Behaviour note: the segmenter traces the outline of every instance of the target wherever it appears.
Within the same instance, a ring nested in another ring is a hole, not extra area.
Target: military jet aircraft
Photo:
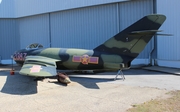
[[[57,69],[64,70],[68,70],[66,69],[73,70],[117,70],[118,72],[115,78],[116,78],[122,69],[129,69],[131,65],[132,60],[136,58],[139,54],[145,47],[147,44],[155,34],[161,30],[158,30],[165,20],[167,18],[163,15],[159,14],[151,14],[153,15],[148,15],[144,17],[125,29],[106,41],[102,44],[91,50],[84,49],[60,48],[43,48],[43,46],[39,44],[32,44],[25,49],[20,50],[15,52],[13,58],[17,64],[23,65],[19,73],[23,75],[26,75],[38,77],[43,77],[58,76],[58,80],[65,83],[69,83],[71,81],[66,77],[65,73],[57,73]],[[62,80],[62,76],[66,80]]]

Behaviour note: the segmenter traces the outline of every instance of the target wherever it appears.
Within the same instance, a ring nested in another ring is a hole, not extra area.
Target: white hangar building
[[[134,60],[132,64],[156,64],[154,65],[173,67],[180,68],[180,13],[178,12],[179,8],[180,0],[175,0],[171,1],[167,0],[87,0],[20,0],[0,0],[0,63],[4,64],[11,63],[11,56],[16,50],[24,48],[28,45],[32,43],[40,43],[44,45],[44,47],[54,47],[77,48],[93,49],[94,48],[119,32],[144,16],[150,14],[157,13],[166,15],[167,19],[160,29],[164,31],[163,33],[172,34],[174,36],[158,36],[152,39],[151,41],[140,55]]]

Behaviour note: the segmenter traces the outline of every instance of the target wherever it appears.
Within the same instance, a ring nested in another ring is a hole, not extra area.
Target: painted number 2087
[[[16,53],[13,55],[13,59],[19,61],[17,60],[21,61],[24,61],[27,54],[28,53]]]

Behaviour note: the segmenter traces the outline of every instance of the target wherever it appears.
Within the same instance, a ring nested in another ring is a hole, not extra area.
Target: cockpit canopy
[[[39,49],[44,47],[40,44],[38,43],[34,43],[29,45],[25,48],[28,50],[29,49]]]

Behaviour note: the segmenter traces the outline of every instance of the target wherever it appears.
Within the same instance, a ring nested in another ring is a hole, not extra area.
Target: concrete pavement
[[[56,79],[46,79],[42,81],[34,81],[34,77],[23,76],[18,74],[18,66],[15,75],[10,75],[9,70],[11,69],[8,67],[0,67],[0,103],[1,106],[0,111],[3,112],[9,111],[12,112],[18,112],[25,111],[29,112],[32,111],[37,112],[60,111],[64,111],[68,112],[72,111],[87,112],[110,112],[125,112],[127,109],[132,107],[132,105],[141,103],[157,98],[164,98],[168,97],[167,92],[174,90],[180,90],[179,84],[180,80],[180,76],[158,72],[144,70],[142,69],[132,69],[124,71],[126,79],[125,81],[122,81],[120,75],[117,81],[113,80],[115,76],[116,72],[107,72],[95,74],[77,74],[71,73],[70,78],[73,82],[68,85],[59,84]]]
[[[147,67],[143,67],[143,69],[154,71],[162,72],[167,73],[178,75],[180,75],[180,69],[176,68],[165,67],[155,66],[151,66]]]

